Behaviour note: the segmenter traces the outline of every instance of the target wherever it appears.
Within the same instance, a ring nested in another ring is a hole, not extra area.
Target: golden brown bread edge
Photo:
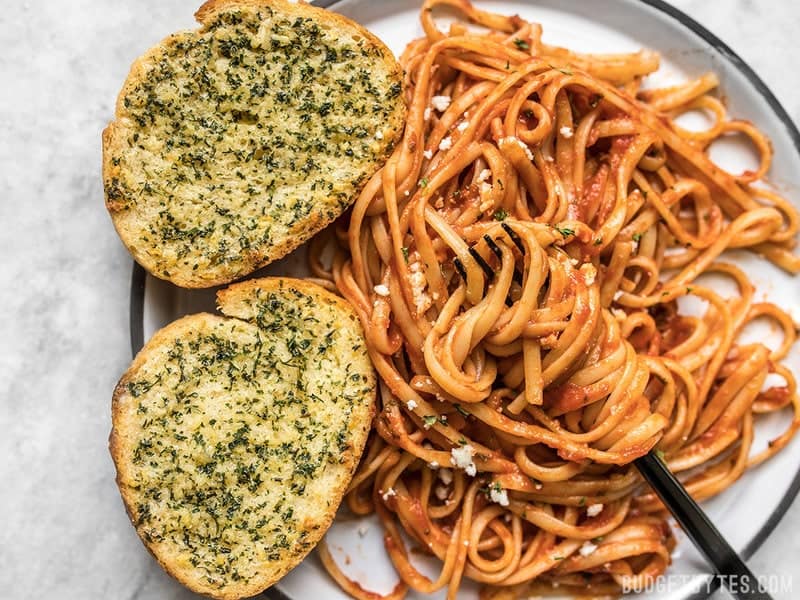
[[[116,216],[125,204],[110,199],[104,189],[105,203],[113,224],[121,240],[136,262],[157,278],[165,279],[180,287],[190,289],[202,289],[231,283],[285,256],[307,241],[336,219],[339,215],[329,217],[319,211],[301,223],[283,239],[264,248],[262,252],[248,250],[239,275],[224,275],[205,277],[198,273],[178,271],[166,278],[149,267],[149,261],[137,247],[128,242]],[[287,0],[208,0],[195,13],[195,19],[203,26],[218,12],[227,8],[239,6],[262,7],[278,7],[291,13],[301,12],[314,15],[342,26],[355,28],[359,34],[384,51],[386,56],[393,57],[393,53],[382,40],[358,23],[338,14],[301,1],[292,3]],[[169,35],[134,61],[115,103],[115,117],[102,132],[102,177],[104,182],[110,180],[122,170],[110,160],[115,146],[114,133],[123,112],[123,102],[129,90],[146,70],[146,66],[174,36],[198,31],[186,30]],[[406,110],[403,102],[403,110],[394,114],[398,123],[391,123],[396,136],[387,140],[384,157],[375,165],[375,173],[380,168],[395,146],[402,138]],[[394,76],[399,84],[403,83],[403,70],[393,58]],[[370,173],[354,191],[350,204],[354,202],[371,177]],[[335,199],[328,197],[325,202],[331,202]]]
[[[365,427],[354,427],[355,434],[350,447],[352,451],[347,453],[342,464],[347,470],[339,488],[330,491],[333,510],[329,511],[325,520],[317,530],[318,534],[307,550],[294,556],[292,560],[284,564],[264,578],[235,593],[229,587],[222,593],[187,578],[183,572],[154,552],[151,546],[140,534],[137,526],[133,498],[122,480],[128,464],[123,454],[117,425],[122,417],[120,413],[121,398],[128,392],[127,385],[146,361],[150,350],[169,343],[178,332],[191,330],[197,319],[220,318],[210,313],[197,313],[185,316],[167,325],[155,333],[136,356],[115,387],[112,396],[112,427],[109,437],[109,449],[116,471],[116,481],[127,515],[143,544],[164,570],[180,583],[193,591],[218,600],[237,600],[258,595],[276,583],[303,560],[322,538],[331,525],[364,451],[376,409],[377,382],[374,370],[370,370],[372,380],[372,391],[369,401],[371,406]],[[361,331],[361,324],[354,309],[347,301],[316,284],[300,279],[285,277],[268,277],[239,282],[217,292],[218,304],[222,311],[227,305],[234,313],[236,302],[249,297],[254,289],[295,289],[307,295],[315,297],[342,312],[342,318],[351,315],[356,317],[354,322]],[[239,317],[225,316],[227,320]]]

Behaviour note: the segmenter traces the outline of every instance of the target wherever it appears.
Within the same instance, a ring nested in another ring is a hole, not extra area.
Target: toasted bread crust
[[[217,239],[205,247],[203,235],[190,234],[188,242],[176,242],[174,235],[159,236],[165,223],[158,213],[179,204],[177,234],[202,230],[220,216],[206,208],[201,216],[180,214],[186,205],[191,206],[197,185],[175,198],[158,188],[149,195],[140,193],[146,178],[161,170],[148,163],[177,164],[174,156],[161,154],[153,158],[131,141],[140,129],[126,104],[134,96],[163,58],[180,46],[205,34],[216,18],[226,11],[241,9],[269,9],[291,18],[307,18],[339,33],[341,40],[352,36],[364,40],[361,44],[382,58],[369,61],[369,69],[400,88],[403,80],[402,70],[387,47],[365,28],[337,14],[302,3],[291,3],[284,0],[210,0],[197,11],[196,17],[202,27],[195,31],[179,32],[167,37],[134,62],[117,100],[115,120],[103,131],[103,173],[106,205],[119,236],[136,261],[155,276],[187,288],[203,288],[230,283],[284,256],[306,241],[336,218],[354,201],[369,178],[383,163],[402,134],[405,112],[402,92],[392,99],[381,99],[387,116],[376,119],[373,125],[382,137],[370,142],[374,158],[347,158],[342,154],[337,158],[351,175],[340,177],[338,163],[327,175],[323,168],[313,175],[335,185],[330,192],[315,186],[313,192],[303,189],[297,191],[298,197],[308,198],[310,205],[296,221],[286,222],[268,212],[256,220],[255,228],[246,230],[247,242],[240,248],[234,247],[240,238],[213,233],[224,238],[220,246]],[[234,198],[233,215],[243,200],[238,188],[232,196],[224,194],[233,185],[226,177],[221,179],[201,182],[217,186],[218,199],[228,211],[227,199]],[[257,198],[259,205],[292,200],[291,186],[282,188],[279,183],[278,196]],[[290,122],[272,116],[261,117],[264,123],[278,127]],[[264,191],[263,182],[252,181],[260,195],[273,193]],[[233,163],[226,171],[232,175],[237,169]],[[237,221],[233,231],[246,229]],[[220,258],[219,248],[231,250]],[[170,192],[175,189],[171,182],[165,186]],[[124,157],[134,155],[138,157],[129,161]],[[239,136],[238,132],[224,135]]]
[[[266,305],[274,308],[275,299],[285,299],[293,310],[300,305],[302,314],[313,306],[314,314],[325,323],[324,328],[350,339],[363,340],[363,332],[354,310],[342,299],[312,283],[291,278],[265,278],[235,284],[217,294],[223,317],[204,313],[184,317],[159,330],[138,354],[115,388],[112,401],[112,429],[109,440],[109,448],[117,470],[117,482],[128,514],[144,544],[166,571],[193,591],[224,600],[247,597],[257,594],[276,582],[303,559],[330,526],[365,446],[375,408],[375,376],[364,345],[349,356],[340,358],[350,366],[340,374],[327,372],[324,387],[335,388],[335,380],[346,374],[345,380],[357,373],[364,380],[347,426],[346,443],[336,455],[337,461],[326,466],[308,486],[310,498],[301,496],[294,500],[294,523],[300,523],[302,544],[296,544],[278,560],[265,560],[255,568],[257,575],[245,581],[224,581],[222,585],[209,583],[202,572],[187,563],[189,548],[151,538],[152,528],[142,521],[141,505],[147,501],[142,494],[142,472],[149,473],[148,465],[136,464],[135,455],[136,445],[144,436],[140,412],[146,404],[150,388],[136,395],[134,388],[143,376],[151,377],[178,340],[187,345],[208,330],[219,336],[238,327],[254,329]],[[274,483],[266,490],[259,488],[260,500],[267,502],[270,494],[287,493],[291,499],[287,480],[279,490]],[[170,511],[154,512],[159,523],[168,523],[177,519]],[[209,400],[202,405],[218,411],[220,402]],[[322,513],[309,509],[309,504],[328,507]],[[283,524],[285,535],[293,536],[289,521]],[[268,340],[269,330],[259,329],[258,337]],[[327,351],[342,354],[343,342]],[[195,389],[204,389],[202,379],[191,382]],[[318,329],[309,334],[316,340],[321,337]],[[218,419],[222,420],[225,412],[212,412]],[[295,384],[288,380],[283,382],[289,390]],[[259,471],[267,481],[272,473]],[[146,512],[160,510],[153,504]],[[235,401],[230,399],[225,402],[236,407]],[[288,330],[276,335],[288,336]],[[246,491],[233,488],[235,494]],[[266,423],[262,420],[253,430]],[[164,391],[153,391],[160,397]],[[318,352],[313,347],[308,355]],[[168,438],[172,447],[177,443]],[[324,487],[324,497],[318,495]]]

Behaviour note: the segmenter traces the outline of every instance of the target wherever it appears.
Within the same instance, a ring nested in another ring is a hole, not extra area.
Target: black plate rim
[[[704,26],[682,11],[662,0],[635,0],[656,9],[677,21],[697,35],[719,52],[741,72],[764,99],[783,124],[797,151],[800,156],[800,132],[784,107],[766,84],[747,63],[728,45]],[[144,302],[146,278],[146,270],[134,261],[131,276],[129,315],[130,325],[130,339],[132,355],[135,356],[144,344]],[[788,510],[800,491],[800,470],[798,470],[782,499],[756,534],[747,544],[741,554],[744,559],[750,559],[769,537]],[[684,600],[706,600],[720,587],[720,579],[709,574],[710,581],[698,591],[689,596]],[[293,600],[277,588],[271,588],[263,593],[272,600]],[[327,8],[335,7],[341,0],[315,0],[313,4]]]

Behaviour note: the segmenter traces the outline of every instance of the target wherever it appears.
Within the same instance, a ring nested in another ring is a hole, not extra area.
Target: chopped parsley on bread
[[[237,283],[217,293],[221,316],[206,313],[187,316],[161,329],[141,350],[114,390],[110,448],[117,470],[117,481],[129,516],[145,545],[170,574],[194,591],[222,600],[253,596],[273,584],[301,561],[328,529],[363,451],[373,415],[376,383],[360,323],[353,309],[342,299],[312,283],[288,278],[264,278]]]
[[[118,98],[115,119],[103,132],[103,171],[106,205],[119,235],[134,258],[152,274],[182,287],[201,288],[230,283],[287,254],[336,218],[354,201],[366,181],[379,169],[401,135],[405,116],[401,69],[389,49],[363,27],[339,15],[306,4],[277,0],[210,0],[196,14],[200,29],[173,34],[141,56],[134,64]]]

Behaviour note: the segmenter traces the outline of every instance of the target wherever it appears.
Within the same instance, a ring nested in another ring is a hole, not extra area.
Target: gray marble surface
[[[4,3],[0,18],[0,306],[0,403],[0,598],[152,599],[193,597],[163,573],[143,548],[127,520],[113,480],[113,467],[105,445],[110,426],[109,403],[112,388],[130,360],[128,332],[129,257],[116,236],[103,206],[100,173],[100,132],[113,115],[113,101],[134,57],[175,28],[190,27],[196,2],[177,0],[74,0],[67,2],[32,0]],[[673,3],[706,25],[742,55],[767,82],[795,121],[800,123],[800,45],[800,4],[788,1],[748,0],[677,0]],[[776,598],[800,598],[800,502],[796,502],[751,563],[757,572],[795,576],[794,593],[776,594]]]

